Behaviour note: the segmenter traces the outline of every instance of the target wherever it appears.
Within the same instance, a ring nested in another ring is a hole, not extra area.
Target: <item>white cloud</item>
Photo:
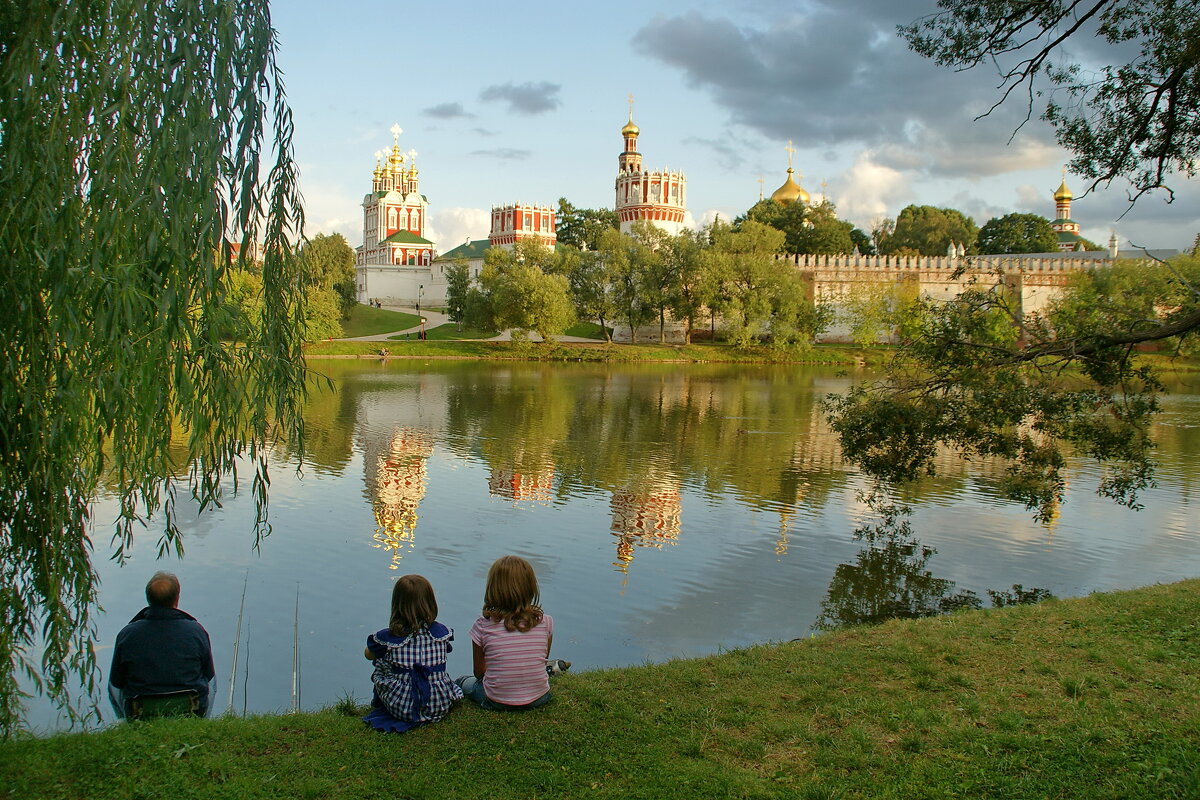
[[[840,216],[851,221],[864,230],[870,230],[872,221],[893,214],[911,198],[912,177],[894,168],[877,163],[874,151],[866,150],[859,154],[853,166],[845,172],[836,184],[839,188],[835,201]]]
[[[434,241],[439,252],[445,252],[469,240],[486,238],[490,231],[491,212],[485,209],[456,207],[431,210],[426,230],[426,238]]]

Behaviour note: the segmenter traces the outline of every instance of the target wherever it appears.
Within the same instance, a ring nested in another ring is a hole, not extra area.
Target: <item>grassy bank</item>
[[[358,303],[352,309],[349,318],[343,322],[343,337],[367,336],[388,333],[409,328],[420,324],[420,317],[412,314],[376,308]]]
[[[696,344],[684,346],[645,344],[573,343],[569,342],[535,343],[476,341],[399,340],[380,342],[319,341],[306,346],[305,353],[308,358],[348,357],[379,358],[385,350],[388,358],[425,359],[448,358],[610,362],[615,363],[661,362],[708,363],[792,363],[861,366],[876,366],[885,362],[891,352],[885,347],[863,348],[846,345],[820,345],[798,351],[775,351],[768,348],[741,349],[726,345]]]
[[[401,735],[379,735],[337,711],[245,719],[164,721],[119,726],[104,732],[0,743],[0,795],[23,798],[359,798],[369,796],[439,798],[917,798],[1194,798],[1200,795],[1200,579],[1165,586],[844,631],[794,643],[752,648],[662,665],[569,674],[556,679],[554,703],[538,712],[507,716],[459,706],[440,724]]]

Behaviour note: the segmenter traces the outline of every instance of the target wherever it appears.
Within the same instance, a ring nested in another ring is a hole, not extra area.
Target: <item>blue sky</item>
[[[277,0],[271,6],[297,132],[295,141],[308,215],[307,234],[341,232],[354,245],[361,243],[361,206],[377,151],[390,146],[392,124],[402,126],[401,148],[417,150],[422,190],[431,203],[431,235],[441,251],[487,234],[487,211],[494,205],[517,202],[554,204],[561,195],[582,207],[612,207],[616,163],[631,92],[646,166],[684,170],[688,178],[688,207],[696,222],[737,215],[758,200],[760,174],[768,195],[785,180],[787,139],[795,142],[794,162],[804,188],[816,196],[824,183],[841,216],[868,230],[872,221],[914,203],[959,208],[982,225],[988,218],[1019,210],[1054,217],[1052,197],[1067,157],[1036,118],[1009,141],[1025,110],[1014,103],[976,122],[995,97],[995,72],[953,73],[908,52],[894,27],[934,11],[934,0],[835,0],[541,4],[457,3]],[[1161,195],[1145,197],[1128,214],[1125,187],[1116,185],[1077,200],[1072,211],[1086,236],[1104,245],[1114,226],[1124,242],[1183,249],[1200,230],[1200,181],[1175,180],[1176,201],[1168,206]],[[1068,175],[1068,185],[1080,196],[1086,184]],[[1082,41],[1077,52],[1086,60],[1091,43]]]

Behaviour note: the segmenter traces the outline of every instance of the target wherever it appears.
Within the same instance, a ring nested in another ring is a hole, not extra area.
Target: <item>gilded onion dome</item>
[[[783,185],[773,192],[770,199],[781,204],[786,205],[796,202],[807,205],[810,200],[810,195],[793,179],[794,169],[790,167],[787,170],[787,178]]]
[[[621,130],[622,136],[637,136],[640,132],[639,127],[633,122],[631,113],[629,119],[629,120]]]
[[[1073,195],[1067,186],[1064,178],[1058,189],[1054,192],[1054,199],[1057,201],[1068,201],[1073,199]]]

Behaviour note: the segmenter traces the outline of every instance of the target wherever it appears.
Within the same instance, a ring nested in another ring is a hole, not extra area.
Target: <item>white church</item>
[[[512,248],[518,241],[533,239],[550,248],[556,245],[555,207],[544,204],[514,203],[492,207],[489,238],[469,241],[439,255],[434,242],[425,237],[429,200],[420,192],[415,150],[402,153],[399,145],[400,127],[394,124],[392,149],[377,153],[370,192],[363,199],[363,244],[356,249],[357,299],[363,303],[379,301],[386,305],[414,306],[422,303],[437,305],[446,302],[446,269],[457,260],[466,260],[472,277],[478,277],[486,251],[491,247]],[[686,178],[680,171],[644,171],[636,143],[641,130],[632,121],[632,101],[629,117],[621,132],[624,147],[618,159],[614,206],[623,232],[628,232],[636,220],[645,220],[674,235],[682,229],[686,213]]]

